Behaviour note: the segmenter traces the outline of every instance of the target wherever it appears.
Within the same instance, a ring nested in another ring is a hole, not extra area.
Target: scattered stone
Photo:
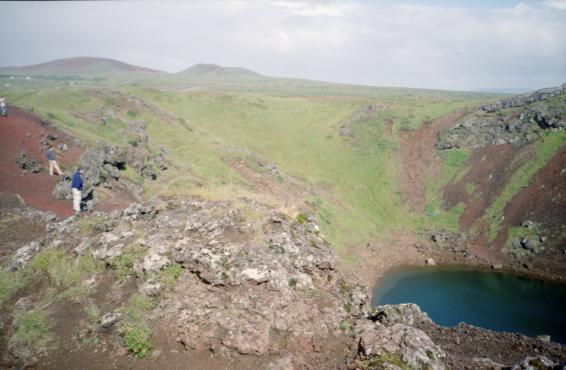
[[[27,244],[16,251],[8,265],[8,270],[14,271],[23,268],[32,257],[37,253],[44,247],[44,243],[38,239]]]
[[[352,137],[354,136],[352,131],[350,127],[345,124],[344,124],[340,126],[339,135],[342,136]]]
[[[521,223],[521,226],[526,228],[531,229],[535,226],[535,224],[534,222],[529,220],[526,220]]]
[[[435,260],[431,258],[427,258],[429,259],[426,259],[426,265],[429,266],[435,266],[436,264]]]
[[[520,240],[514,240],[512,243],[512,247],[518,249],[518,248],[522,248],[522,245]]]
[[[91,288],[95,287],[97,282],[95,277],[91,277],[91,278],[86,279],[82,281],[81,285],[86,288]]]
[[[521,246],[522,244],[523,248],[533,253],[537,253],[538,251],[538,242],[532,239],[528,238],[523,238],[521,241]]]
[[[128,351],[125,347],[119,346],[114,352],[116,356],[126,356],[128,355]]]
[[[146,282],[140,287],[140,291],[141,293],[150,297],[156,296],[160,294],[162,290],[163,291],[164,287],[162,284],[158,283],[154,283]]]
[[[41,216],[42,221],[46,223],[54,222],[57,221],[57,217],[55,213],[51,212],[43,212]]]
[[[268,370],[296,370],[296,368],[293,364],[292,356],[288,355],[273,361],[268,364],[267,369]]]
[[[489,358],[480,358],[476,357],[472,359],[472,363],[475,365],[474,368],[479,369],[504,369],[506,366],[503,364],[496,362]]]
[[[400,323],[396,323],[390,326],[385,326],[378,323],[365,322],[357,323],[355,328],[356,338],[361,355],[369,359],[376,356],[381,356],[393,354],[398,356],[409,368],[421,368],[444,369],[442,361],[445,355],[441,348],[434,344],[430,338],[422,331],[412,326]]]
[[[558,364],[552,361],[544,356],[540,355],[535,357],[529,356],[523,359],[524,360],[520,363],[521,369],[552,369],[556,366],[558,366]]]
[[[32,159],[28,157],[25,151],[22,151],[19,156],[17,160],[17,163],[19,167],[26,171],[29,171],[33,173],[39,173],[42,169],[40,162],[35,159]]]
[[[14,306],[15,312],[25,312],[31,310],[34,306],[34,305],[32,301],[29,297],[23,297],[19,299],[18,300]]]
[[[113,313],[107,313],[101,317],[100,322],[101,327],[104,328],[108,328],[120,321],[122,315],[123,314],[115,312],[111,312]]]
[[[162,354],[162,350],[161,349],[157,349],[153,351],[152,352],[150,358],[153,360],[155,360],[159,358]]]
[[[143,270],[147,272],[156,272],[162,269],[162,268],[171,264],[171,262],[167,257],[154,253],[144,257],[143,264]]]

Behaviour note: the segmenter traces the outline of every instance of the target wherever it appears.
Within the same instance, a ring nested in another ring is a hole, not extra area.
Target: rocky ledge
[[[437,149],[446,149],[466,147],[478,148],[493,144],[502,144],[507,143],[516,147],[520,147],[533,141],[544,132],[548,130],[566,130],[566,84],[557,87],[539,90],[532,93],[501,100],[483,105],[479,110],[461,119],[455,127],[442,130],[438,135]]]
[[[58,313],[66,298],[52,297],[69,297],[80,286],[84,299],[104,309],[99,312],[91,308],[89,312],[98,313],[97,328],[75,324],[80,333],[76,343],[68,338],[66,351],[93,351],[84,345],[86,336],[90,343],[118,342],[134,356],[143,357],[154,346],[144,340],[151,340],[152,330],[167,324],[172,330],[168,338],[181,344],[188,351],[211,352],[221,357],[251,356],[270,369],[396,369],[419,368],[435,369],[472,367],[519,366],[525,356],[545,356],[535,359],[555,366],[566,359],[565,349],[557,344],[520,336],[509,337],[475,328],[466,331],[438,327],[414,305],[401,305],[370,308],[368,300],[367,288],[347,281],[338,271],[334,254],[312,216],[300,214],[293,218],[250,200],[240,199],[236,203],[193,200],[159,200],[146,204],[133,204],[123,212],[74,217],[59,222],[50,220],[47,235],[20,248],[12,257],[6,267],[13,274],[34,272],[33,267],[44,266],[47,273],[38,291],[29,286],[13,296],[10,307],[3,305],[4,338],[4,365],[23,367],[54,351],[47,341],[36,343],[24,340],[18,335],[24,313],[45,310]],[[474,349],[465,354],[449,340],[456,337],[471,341],[478,337],[487,343],[500,343],[488,353],[506,353],[491,360]],[[73,268],[85,263],[84,257],[94,260],[102,269],[90,269],[86,275]],[[55,326],[70,326],[66,317],[51,315]],[[104,293],[104,276],[113,279],[113,287]],[[64,267],[68,273],[63,277],[57,273]],[[76,276],[77,286],[73,286],[69,276]],[[66,264],[69,259],[81,263]],[[519,343],[536,343],[523,347]],[[46,260],[53,264],[45,267]]]

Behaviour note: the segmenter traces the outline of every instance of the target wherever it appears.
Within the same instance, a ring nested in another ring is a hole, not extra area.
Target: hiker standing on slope
[[[81,192],[83,188],[83,181],[81,177],[81,168],[79,167],[73,175],[72,180],[72,188],[73,204],[73,208],[76,214],[80,213],[81,209]]]
[[[51,145],[50,144],[47,153],[47,157],[49,164],[49,172],[50,176],[53,176],[54,170],[56,171],[57,175],[61,175],[63,173],[62,172],[59,167],[56,160],[55,151]]]
[[[7,117],[7,108],[6,99],[4,96],[0,96],[0,115],[3,117]]]

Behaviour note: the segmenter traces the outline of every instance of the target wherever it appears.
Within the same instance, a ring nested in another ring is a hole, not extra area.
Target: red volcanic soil
[[[22,109],[10,106],[8,117],[0,117],[0,205],[7,203],[15,196],[28,205],[43,211],[51,211],[61,217],[70,216],[74,213],[72,209],[72,202],[68,200],[58,200],[52,195],[53,188],[58,180],[58,176],[49,177],[49,168],[46,156],[46,148],[41,148],[40,141],[48,135],[54,135],[58,138],[52,141],[54,148],[63,143],[67,144],[68,148],[66,152],[57,151],[57,161],[62,171],[70,171],[79,163],[79,159],[84,150],[75,144],[75,139],[46,123],[42,123],[40,119],[32,114]],[[118,193],[104,194],[96,209],[108,211],[127,207],[134,198],[128,193],[121,191]],[[41,172],[35,173],[23,171],[17,164],[17,159],[23,150],[29,158],[40,162],[43,168]]]
[[[441,162],[439,158],[435,147],[438,133],[442,129],[453,126],[464,114],[464,112],[457,112],[447,116],[443,117],[435,121],[430,125],[423,125],[418,131],[402,131],[400,135],[401,139],[401,149],[399,153],[404,170],[400,172],[400,187],[402,200],[407,203],[412,211],[417,212],[422,212],[425,208],[425,190],[427,179],[439,174]]]
[[[484,212],[493,202],[507,183],[514,172],[522,163],[521,161],[512,161],[526,148],[518,149],[514,149],[508,144],[503,144],[499,145],[491,145],[473,150],[469,159],[470,169],[462,179],[453,183],[448,184],[444,189],[444,197],[447,207],[452,207],[462,202],[466,205],[463,213],[459,221],[462,230],[468,230],[482,216]],[[466,184],[474,184],[474,191],[470,194],[465,189]]]
[[[558,153],[537,173],[536,178],[531,184],[515,195],[512,202],[509,203],[504,210],[505,219],[502,223],[502,227],[497,237],[496,242],[503,243],[505,242],[506,231],[509,226],[519,226],[523,221],[528,220],[542,222],[546,229],[556,231],[555,237],[559,238],[559,245],[566,246],[566,234],[559,232],[564,226],[566,218],[566,150],[563,150]],[[550,235],[550,239],[553,239],[553,235]]]

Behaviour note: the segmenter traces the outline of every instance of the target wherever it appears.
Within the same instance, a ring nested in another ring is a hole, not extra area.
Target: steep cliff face
[[[464,206],[459,222],[461,230],[471,234],[477,244],[488,245],[501,252],[512,261],[527,268],[537,268],[561,275],[565,274],[566,254],[563,249],[566,242],[566,158],[566,83],[558,87],[540,90],[532,93],[485,104],[477,111],[461,119],[454,127],[443,130],[438,135],[437,148],[442,151],[465,150],[469,154],[464,169],[444,189],[444,201],[448,208],[458,205]]]

